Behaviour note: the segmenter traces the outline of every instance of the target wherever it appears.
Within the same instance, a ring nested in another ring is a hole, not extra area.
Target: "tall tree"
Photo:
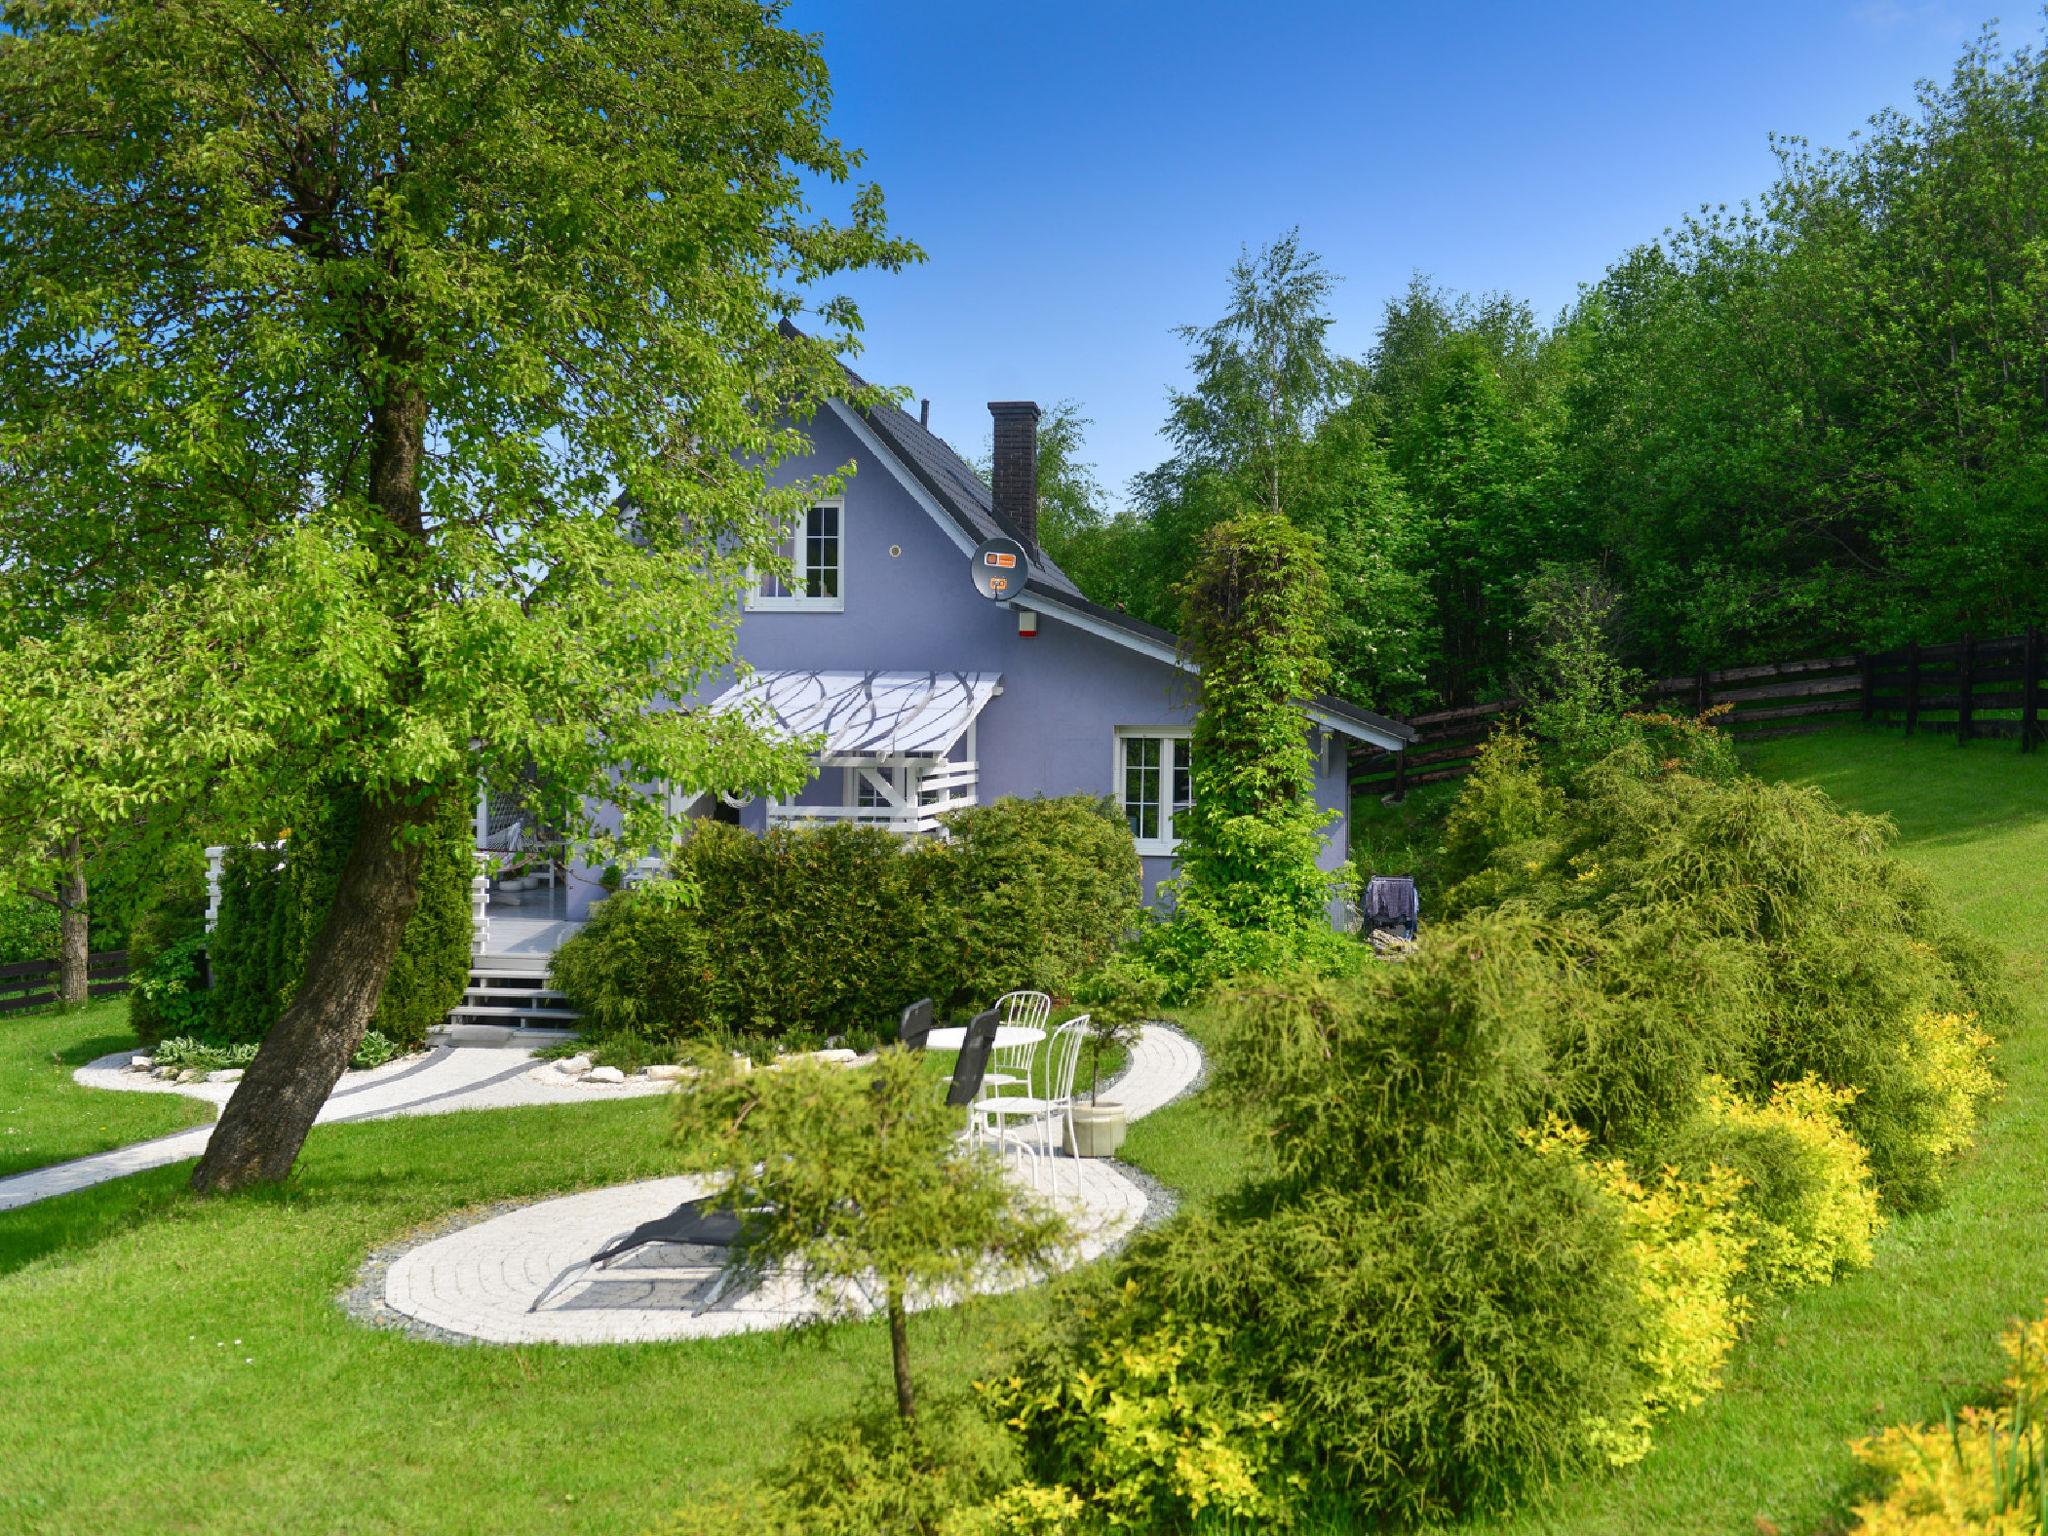
[[[732,0],[680,6],[407,0],[277,7],[256,0],[28,1],[9,7],[0,56],[0,519],[41,570],[119,542],[162,574],[95,617],[19,643],[0,662],[0,750],[33,763],[41,726],[105,726],[112,748],[92,776],[51,785],[60,803],[200,804],[248,834],[268,832],[287,787],[331,774],[360,790],[363,814],[300,989],[239,1086],[193,1179],[202,1191],[283,1178],[372,1013],[416,897],[421,834],[446,797],[538,774],[549,820],[598,855],[654,846],[671,833],[665,783],[792,789],[804,774],[799,754],[732,717],[659,709],[731,659],[739,590],[819,485],[771,485],[820,397],[848,389],[835,355],[859,322],[842,299],[820,307],[829,342],[777,326],[809,286],[847,269],[915,257],[886,233],[878,191],[862,186],[838,220],[807,208],[805,187],[847,182],[859,160],[825,132],[829,85],[816,40],[783,27],[780,4]]]
[[[1323,413],[1345,394],[1351,366],[1328,348],[1329,300],[1337,282],[1316,254],[1302,249],[1297,228],[1254,253],[1242,251],[1229,272],[1229,303],[1222,317],[1207,326],[1182,326],[1175,332],[1192,347],[1193,389],[1173,392],[1166,431],[1186,469],[1243,472],[1258,484],[1268,511],[1281,514],[1281,465],[1289,450],[1306,439]]]

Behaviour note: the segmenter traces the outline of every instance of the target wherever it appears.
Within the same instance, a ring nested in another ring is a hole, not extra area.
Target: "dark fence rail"
[[[56,960],[37,960],[0,966],[0,1014],[53,1005],[58,1001],[60,966]],[[88,995],[95,998],[119,994],[130,989],[127,951],[106,951],[88,956]]]
[[[1642,707],[1697,714],[1722,705],[1715,722],[1741,742],[1822,731],[1849,719],[1902,726],[1907,734],[1931,730],[1955,735],[1959,741],[1981,738],[2014,739],[2028,752],[2045,739],[2041,719],[2048,692],[2043,673],[2048,637],[2033,628],[2023,634],[1888,651],[1731,667],[1653,681],[1646,689]],[[1504,719],[1519,713],[1521,701],[1511,699],[1412,716],[1419,739],[1403,753],[1360,747],[1351,758],[1353,792],[1398,796],[1416,786],[1455,779],[1469,771],[1480,745]]]

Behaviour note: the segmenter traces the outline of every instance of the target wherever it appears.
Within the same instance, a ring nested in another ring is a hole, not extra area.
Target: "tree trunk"
[[[898,1412],[901,1419],[907,1423],[915,1418],[915,1404],[908,1359],[907,1318],[903,1291],[900,1285],[892,1283],[887,1290],[887,1307]]]
[[[418,840],[400,835],[432,819],[432,803],[408,808],[366,798],[334,902],[310,950],[305,974],[293,1001],[265,1039],[230,1100],[190,1183],[200,1193],[231,1192],[256,1182],[281,1182],[288,1175],[317,1114],[340,1077],[376,1011],[402,936],[417,904],[422,849]]]
[[[57,887],[61,937],[59,995],[64,1007],[81,1006],[89,999],[89,923],[87,875],[81,836],[74,833],[65,842]]]

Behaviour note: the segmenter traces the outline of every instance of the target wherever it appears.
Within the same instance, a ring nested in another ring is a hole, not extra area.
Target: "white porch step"
[[[473,986],[465,990],[465,1000],[486,1002],[511,1000],[556,1005],[566,1005],[566,997],[560,992],[549,988],[512,985]]]
[[[579,1020],[580,1016],[575,1010],[564,1007],[515,1005],[511,1006],[491,1006],[464,1004],[451,1010],[449,1017],[453,1019],[491,1019],[495,1020],[528,1019],[547,1021],[566,1025]]]
[[[431,1038],[439,1043],[466,1046],[517,1046],[531,1048],[573,1039],[574,1031],[558,1028],[522,1027],[514,1025],[473,1022],[450,1022],[437,1027],[429,1032]]]

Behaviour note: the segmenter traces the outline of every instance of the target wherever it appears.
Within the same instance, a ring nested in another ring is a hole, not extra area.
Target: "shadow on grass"
[[[135,1231],[194,1202],[184,1186],[193,1164],[187,1162],[130,1176],[72,1194],[44,1200],[0,1214],[0,1276],[8,1275],[59,1251],[72,1256],[86,1254],[103,1243]]]

